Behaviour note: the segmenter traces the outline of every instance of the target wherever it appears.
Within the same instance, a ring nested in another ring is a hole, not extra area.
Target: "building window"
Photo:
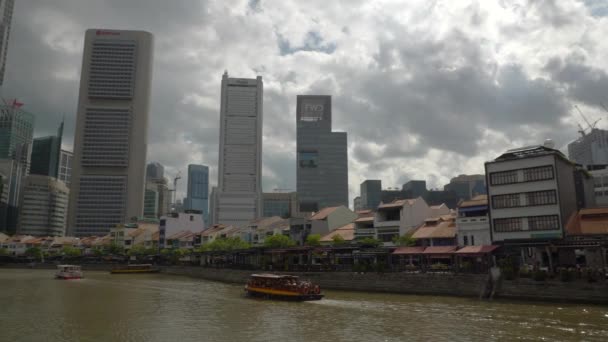
[[[499,232],[513,232],[522,231],[522,219],[520,218],[503,218],[499,219],[494,219],[494,231]]]
[[[527,182],[534,181],[538,181],[552,179],[554,178],[553,166],[549,165],[546,166],[524,169],[524,181]]]
[[[471,235],[471,245],[475,245],[474,235]]]
[[[298,156],[299,164],[300,168],[316,168],[318,165],[318,152],[316,151],[301,151]]]
[[[463,236],[463,243],[465,246],[468,245],[468,236],[464,235],[466,236]]]
[[[526,198],[526,205],[531,206],[543,205],[556,204],[557,200],[556,191],[554,190],[549,190],[545,191],[530,192],[525,194]]]
[[[517,172],[516,170],[513,170],[509,171],[495,172],[490,174],[490,181],[491,185],[500,185],[516,183],[518,180],[517,176]]]
[[[548,215],[546,216],[542,216],[528,217],[528,224],[529,230],[533,231],[546,230],[560,230],[559,223],[559,217],[556,215]]]
[[[492,196],[492,205],[493,209],[510,208],[514,207],[518,207],[521,205],[520,202],[520,195],[518,194],[507,194],[503,195],[498,195]]]
[[[190,215],[189,219],[190,217],[190,221],[193,221],[194,220],[194,216],[192,215]]]

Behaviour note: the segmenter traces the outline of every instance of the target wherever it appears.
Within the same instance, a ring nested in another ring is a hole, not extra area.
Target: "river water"
[[[160,274],[132,275],[111,275],[106,272],[85,272],[86,279],[66,281],[52,279],[55,271],[0,269],[0,341],[295,341],[500,341],[511,340],[608,341],[608,306],[505,302],[486,302],[473,299],[325,291],[327,298],[321,301],[300,303],[251,299],[243,296],[242,286]]]

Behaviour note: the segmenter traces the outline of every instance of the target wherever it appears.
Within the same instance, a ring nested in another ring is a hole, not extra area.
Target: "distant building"
[[[487,195],[478,195],[469,200],[461,201],[458,206],[456,223],[458,239],[458,245],[462,246],[477,245],[491,245],[492,243],[490,232],[490,224],[488,216],[489,211]]]
[[[213,186],[211,190],[209,204],[209,217],[208,221],[209,225],[212,225],[217,224],[217,192],[218,194],[217,186]]]
[[[262,138],[263,116],[263,84],[261,75],[255,79],[235,78],[229,78],[226,71],[222,78],[220,112],[220,133],[218,183],[215,207],[214,220],[221,224],[243,227],[250,221],[257,218],[261,215],[261,206]]]
[[[316,212],[325,207],[342,206],[348,207],[348,171],[347,148],[347,134],[343,132],[332,132],[332,117],[331,96],[323,95],[298,95],[296,108],[297,150],[297,158],[296,173],[300,212]]]
[[[60,159],[61,147],[63,131],[63,121],[59,128],[56,136],[51,136],[34,139],[31,156],[31,161],[30,174],[49,176],[54,178],[58,178],[59,165]]]
[[[263,199],[263,217],[266,218],[276,216],[283,218],[298,217],[298,201],[296,192],[291,192],[283,193],[275,192],[273,193],[263,193],[262,197]]]
[[[3,83],[4,78],[8,47],[11,25],[13,11],[14,5],[14,0],[5,0],[0,2],[0,91],[1,91]]]
[[[310,230],[310,234],[319,234],[323,236],[335,229],[353,222],[358,216],[357,214],[345,206],[338,206],[336,207],[332,207],[324,208],[313,215],[310,219],[311,226]]]
[[[64,182],[68,188],[70,187],[72,170],[73,160],[73,152],[65,150],[60,150],[59,166],[58,175],[58,179]]]
[[[187,190],[187,196],[184,200],[184,209],[198,210],[201,211],[206,222],[208,222],[209,198],[209,167],[202,165],[189,164],[188,167]]]
[[[608,131],[594,128],[589,133],[585,134],[575,141],[568,145],[568,151],[569,159],[578,164],[585,166],[601,164],[608,164]]]
[[[75,236],[106,235],[112,227],[142,215],[144,202],[149,107],[152,74],[153,36],[149,32],[140,31],[89,29],[85,33],[82,69],[74,141],[74,162],[71,185],[70,208],[68,227],[70,234]]]
[[[158,218],[159,216],[158,212],[159,208],[159,189],[156,183],[151,182],[147,182],[146,187],[144,199],[144,209],[143,216],[146,218]]]
[[[545,241],[553,239],[560,239],[564,237],[564,228],[566,221],[577,209],[577,187],[575,181],[575,175],[576,167],[560,151],[544,146],[533,146],[509,150],[494,160],[485,163],[486,175],[489,182],[488,191],[490,210],[492,241],[505,242],[516,240],[528,240]],[[592,197],[592,192],[586,195]]]
[[[389,203],[381,203],[378,207],[373,220],[373,229],[371,232],[367,230],[363,231],[360,230],[355,232],[356,236],[361,237],[372,236],[388,244],[392,244],[393,238],[411,233],[425,221],[433,213],[436,215],[444,215],[449,214],[449,209],[439,209],[433,212],[423,198],[421,197],[414,199],[395,200]]]
[[[354,211],[358,211],[363,209],[363,207],[362,200],[360,196],[358,196],[354,198],[353,203],[353,207]]]
[[[381,180],[364,180],[360,185],[361,209],[372,209],[377,208],[381,201],[381,195],[382,189]]]
[[[407,182],[402,186],[402,190],[408,192],[410,197],[411,198],[424,197],[427,191],[426,182],[425,180],[412,180]]]
[[[599,206],[608,206],[608,168],[600,168],[602,169],[597,169],[589,171],[593,178],[594,184],[594,192],[596,204]]]
[[[444,188],[445,191],[452,191],[455,193],[459,200],[468,200],[475,196],[480,195],[486,194],[485,175],[460,175],[456,177],[451,179],[449,184],[445,185]]]
[[[161,164],[157,162],[151,162],[153,163],[148,163],[146,167],[146,179],[151,180],[160,180],[164,178],[164,166]]]
[[[21,195],[20,217],[18,226],[17,233],[22,235],[45,236],[65,236],[66,220],[68,209],[69,190],[65,184],[53,177],[40,175],[30,175],[25,178]]]

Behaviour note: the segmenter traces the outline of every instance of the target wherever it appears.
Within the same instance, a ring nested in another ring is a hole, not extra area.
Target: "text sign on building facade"
[[[312,122],[316,121],[320,121],[323,119],[323,115],[325,106],[325,100],[315,100],[312,99],[308,100],[303,100],[301,104],[300,111],[300,121],[308,121]]]

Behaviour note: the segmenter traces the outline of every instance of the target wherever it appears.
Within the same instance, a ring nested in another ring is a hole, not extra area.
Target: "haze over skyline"
[[[22,0],[15,3],[3,93],[6,98],[16,97],[36,116],[35,137],[54,133],[64,114],[66,120],[64,146],[72,148],[85,29],[92,28],[147,30],[156,36],[147,160],[163,163],[170,178],[180,169],[184,177],[189,163],[210,166],[210,185],[217,183],[220,91],[221,76],[226,69],[232,77],[264,77],[263,184],[265,192],[277,188],[295,189],[295,122],[296,94],[331,94],[334,130],[348,132],[350,204],[359,191],[359,184],[367,178],[382,179],[385,186],[398,186],[410,179],[426,179],[430,188],[441,187],[459,173],[483,173],[483,164],[508,148],[539,143],[550,137],[561,150],[578,136],[576,123],[586,124],[571,105],[577,104],[591,121],[602,118],[597,127],[608,128],[608,114],[601,109],[600,102],[608,105],[608,15],[608,4],[601,1],[506,1],[498,2],[402,1],[230,1],[95,1],[61,0],[49,2]],[[178,198],[185,196],[185,179],[179,183]]]

